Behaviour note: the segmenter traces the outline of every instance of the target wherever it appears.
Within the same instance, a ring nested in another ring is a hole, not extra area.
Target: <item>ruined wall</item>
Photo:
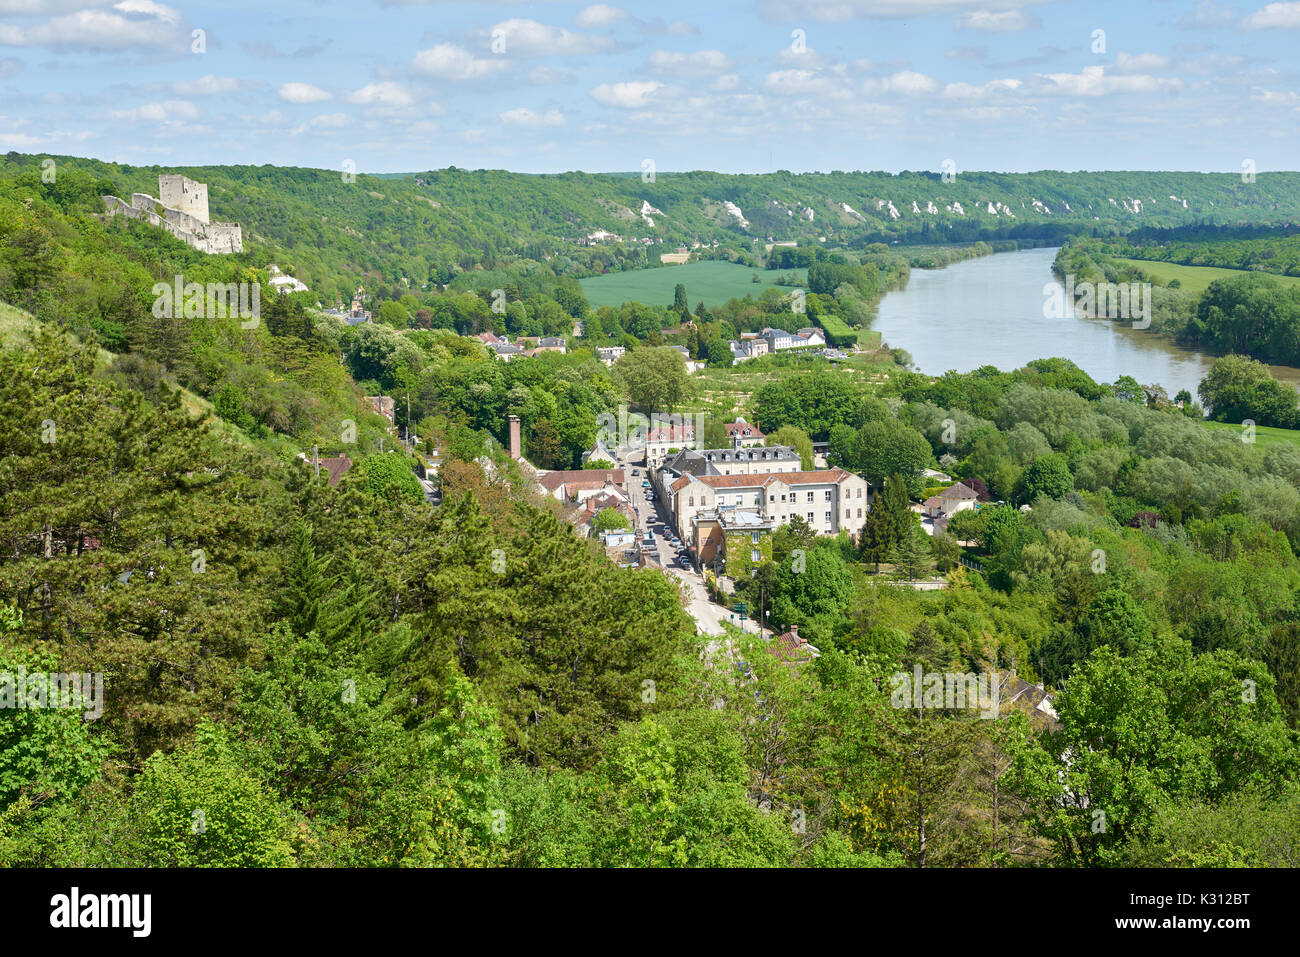
[[[179,174],[159,175],[159,198],[164,205],[193,217],[205,225],[210,221],[209,214],[207,186]]]
[[[116,196],[103,196],[107,216],[121,215],[148,223],[164,230],[193,248],[209,254],[243,253],[241,226],[237,224],[223,223],[207,224],[180,210],[172,209],[146,194],[132,194],[131,206]]]

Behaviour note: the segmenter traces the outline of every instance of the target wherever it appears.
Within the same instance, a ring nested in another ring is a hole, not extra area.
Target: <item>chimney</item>
[[[800,639],[798,633],[798,624],[789,626],[789,632],[794,640],[802,645],[804,639]]]
[[[519,460],[521,457],[521,441],[520,420],[517,415],[511,415],[508,417],[509,425],[509,437],[510,455],[512,459]]]

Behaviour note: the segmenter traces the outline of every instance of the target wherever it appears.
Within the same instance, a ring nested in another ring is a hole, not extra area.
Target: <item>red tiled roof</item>
[[[624,481],[624,469],[596,469],[594,470],[560,470],[547,472],[541,475],[538,480],[543,487],[552,492],[564,484],[595,482],[595,487],[602,487],[607,480],[616,485],[622,485]]]
[[[735,437],[738,433],[745,437],[762,438],[766,437],[756,424],[741,422],[735,422],[731,423],[725,423],[725,427],[728,437]]]

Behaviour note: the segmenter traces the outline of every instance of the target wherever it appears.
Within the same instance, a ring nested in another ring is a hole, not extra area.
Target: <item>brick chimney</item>
[[[511,415],[508,417],[509,427],[509,439],[510,455],[512,459],[519,460],[521,457],[521,431],[520,420],[517,415]]]
[[[794,639],[802,644],[802,639],[799,639],[798,630],[798,624],[789,626],[789,632]]]

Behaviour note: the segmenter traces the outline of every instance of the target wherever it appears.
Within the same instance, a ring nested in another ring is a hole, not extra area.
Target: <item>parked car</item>
[[[639,475],[640,473],[639,469],[632,469],[632,474],[634,477]]]

